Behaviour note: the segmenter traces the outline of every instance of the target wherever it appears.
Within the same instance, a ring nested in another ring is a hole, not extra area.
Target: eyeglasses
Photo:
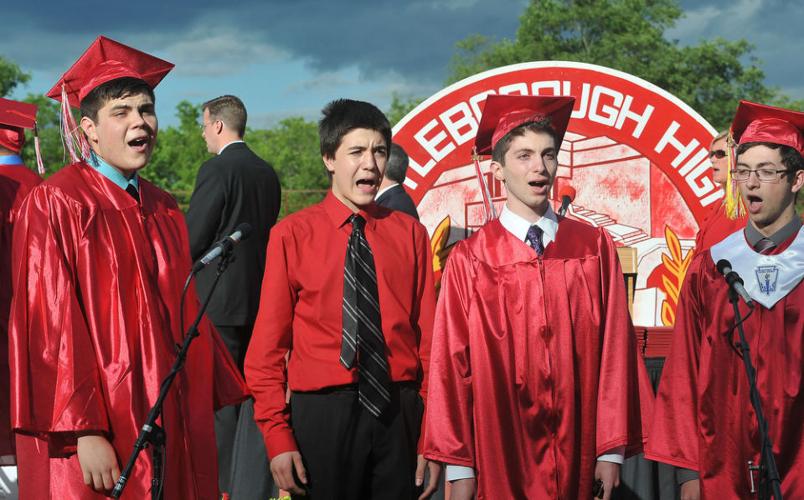
[[[717,150],[713,150],[709,152],[709,159],[711,159],[714,157],[718,159],[722,159],[723,158],[727,155],[726,151],[722,150],[723,149],[719,149]]]
[[[739,168],[731,171],[732,176],[736,182],[747,182],[752,172],[755,173],[760,182],[769,183],[775,183],[779,181],[783,175],[791,171],[787,169],[780,170],[763,168],[754,170],[745,168]]]

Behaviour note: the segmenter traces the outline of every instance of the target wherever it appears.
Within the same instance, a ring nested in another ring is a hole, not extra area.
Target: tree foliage
[[[491,68],[528,61],[561,60],[591,63],[614,68],[640,77],[678,96],[720,130],[730,123],[739,98],[802,109],[804,103],[790,100],[764,83],[765,76],[758,60],[751,55],[753,48],[746,40],[729,41],[719,38],[701,41],[696,45],[682,45],[676,40],[667,39],[665,32],[674,26],[683,13],[676,0],[532,0],[520,18],[520,23],[515,39],[495,41],[479,35],[473,35],[459,42],[451,63],[449,81],[453,82]]]
[[[6,97],[19,85],[27,83],[30,79],[30,75],[22,71],[18,65],[0,56],[0,97]]]

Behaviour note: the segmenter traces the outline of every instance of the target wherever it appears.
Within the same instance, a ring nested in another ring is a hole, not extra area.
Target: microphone
[[[573,201],[576,195],[576,190],[572,187],[568,185],[564,185],[559,191],[559,198],[561,201],[561,206],[558,212],[558,215],[563,216],[565,215],[571,202]]]
[[[720,259],[716,265],[717,269],[724,277],[729,286],[750,308],[754,308],[754,302],[743,286],[744,282],[737,272],[733,271],[730,262],[725,259]]]
[[[212,249],[205,254],[202,258],[193,265],[192,272],[195,273],[202,269],[214,260],[230,249],[239,242],[248,238],[252,229],[251,225],[247,223],[240,223],[235,229],[235,231],[214,245]]]

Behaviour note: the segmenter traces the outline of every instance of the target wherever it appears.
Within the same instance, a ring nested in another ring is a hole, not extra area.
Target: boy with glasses
[[[725,258],[745,282],[745,288],[755,303],[751,316],[745,303],[739,305],[750,352],[757,374],[757,384],[780,477],[782,494],[788,498],[804,498],[804,442],[801,431],[804,414],[804,379],[801,374],[804,339],[804,231],[794,203],[804,183],[804,114],[742,101],[730,130],[736,143],[736,165],[731,173],[749,217],[745,230],[738,231],[693,259],[680,297],[672,349],[661,379],[646,457],[696,471],[700,477],[682,484],[682,498],[696,499],[701,497],[752,498],[751,484],[759,479],[747,464],[760,462],[759,431],[749,398],[749,386],[741,357],[735,348],[732,332],[735,318],[729,299],[729,287],[715,264]]]

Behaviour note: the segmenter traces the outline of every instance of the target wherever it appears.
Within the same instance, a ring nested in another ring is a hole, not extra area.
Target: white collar
[[[225,145],[218,151],[218,155],[219,155],[229,146],[233,144],[239,143],[243,143],[246,141],[242,140],[236,140],[230,142]]]
[[[499,220],[503,227],[511,233],[518,239],[524,242],[527,237],[527,233],[532,223],[510,210],[506,204],[503,208],[499,218]],[[558,220],[556,215],[549,203],[546,212],[535,224],[539,226],[543,231],[542,243],[545,249],[549,243],[554,242],[558,228]]]
[[[377,199],[383,194],[387,191],[395,187],[400,185],[399,183],[395,183],[379,190],[375,196],[375,200]]]

